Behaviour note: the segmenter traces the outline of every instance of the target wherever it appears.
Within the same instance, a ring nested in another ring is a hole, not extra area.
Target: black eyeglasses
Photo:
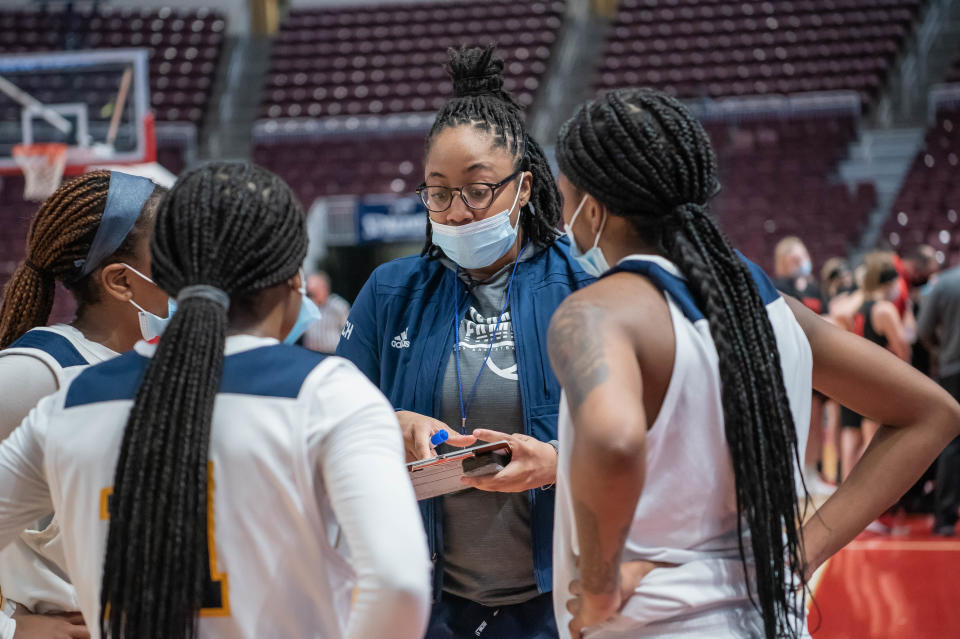
[[[496,183],[477,182],[458,187],[433,186],[422,185],[415,190],[427,209],[432,212],[443,212],[449,209],[453,202],[453,192],[458,192],[462,200],[467,207],[474,210],[485,210],[493,204],[498,190],[520,174],[522,170],[517,170],[506,178]]]

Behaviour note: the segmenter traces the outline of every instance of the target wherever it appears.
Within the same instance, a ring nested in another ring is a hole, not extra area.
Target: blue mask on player
[[[298,340],[312,324],[320,319],[322,313],[313,301],[307,296],[306,283],[306,278],[301,270],[301,283],[300,292],[302,298],[298,317],[293,327],[286,337],[283,341],[287,344],[295,344]]]
[[[805,277],[809,277],[812,273],[812,264],[810,260],[805,260],[795,269],[792,275],[796,278]]]
[[[570,241],[570,255],[588,274],[594,277],[599,277],[610,268],[601,249],[598,245],[606,223],[606,212],[592,247],[585,252],[581,253],[576,241],[572,228],[586,201],[587,196],[585,194],[569,223],[564,225],[566,234]]]

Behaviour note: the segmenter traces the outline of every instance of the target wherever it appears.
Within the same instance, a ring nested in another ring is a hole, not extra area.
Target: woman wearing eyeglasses
[[[438,114],[426,142],[425,183],[417,190],[430,214],[423,254],[397,260],[377,268],[360,293],[343,332],[337,353],[353,361],[386,394],[397,410],[409,461],[435,456],[430,437],[443,429],[449,434],[448,445],[465,446],[479,441],[509,441],[512,461],[499,473],[464,484],[464,491],[420,503],[435,566],[435,601],[427,638],[544,639],[558,636],[551,607],[552,539],[557,422],[560,388],[550,368],[545,336],[552,314],[564,297],[593,280],[571,259],[568,241],[556,239],[562,203],[543,151],[525,130],[520,108],[503,88],[502,64],[491,48],[450,51],[449,69],[454,93]]]

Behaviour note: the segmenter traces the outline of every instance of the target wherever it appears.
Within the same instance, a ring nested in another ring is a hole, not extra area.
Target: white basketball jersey
[[[396,562],[418,585],[422,582],[426,607],[429,572],[425,538],[413,494],[403,466],[403,448],[394,412],[380,392],[347,360],[323,356],[267,338],[236,336],[227,339],[221,387],[215,403],[209,455],[211,538],[207,589],[199,627],[203,639],[317,638],[334,639],[345,636],[356,579],[329,496],[348,473],[356,486],[368,475],[382,485],[387,504],[369,504],[398,525],[399,531],[377,530],[378,534],[420,542]],[[80,607],[93,637],[99,637],[100,588],[109,522],[109,503],[120,446],[132,403],[155,347],[141,341],[132,352],[83,371],[60,392],[42,401],[34,413],[0,448],[0,479],[6,469],[37,468],[43,486],[20,484],[5,495],[0,487],[0,544],[8,539],[19,515],[50,499],[62,524],[67,571],[77,588]],[[364,432],[364,440],[386,452],[372,469],[368,458],[350,456],[336,446],[343,433]],[[335,463],[356,466],[333,473]],[[397,618],[399,629],[411,622]]]
[[[659,413],[646,437],[646,478],[626,543],[623,561],[644,560],[680,564],[676,567],[654,570],[643,579],[619,616],[586,635],[593,639],[649,637],[685,637],[701,639],[762,636],[761,620],[750,605],[737,540],[737,517],[734,475],[724,429],[717,350],[706,318],[701,313],[675,265],[663,258],[638,254],[623,259],[616,270],[641,273],[664,293],[670,310],[676,345],[672,376]],[[749,263],[775,334],[787,394],[797,433],[799,451],[806,450],[812,385],[812,355],[808,341],[788,305],[758,267]],[[569,482],[573,428],[565,396],[561,402],[559,422],[559,452],[554,549],[554,602],[561,637],[567,637],[569,585],[578,575],[574,564],[579,553]],[[744,541],[749,553],[749,538]]]
[[[41,521],[36,522],[13,543],[0,551],[0,589],[5,597],[20,604],[37,613],[78,611],[78,603],[74,589],[66,576],[63,553],[57,519],[46,515]],[[24,363],[10,369],[24,368],[23,374],[27,376],[35,369],[34,360],[41,362],[54,375],[58,387],[62,387],[66,381],[88,366],[113,358],[117,353],[99,343],[86,339],[80,331],[68,325],[58,325],[31,329],[0,354],[5,363],[15,361]],[[45,387],[35,398],[28,399],[30,404],[56,389]],[[21,420],[26,414],[16,417]]]
[[[114,357],[119,354],[99,343],[89,340],[77,329],[64,323],[45,327],[39,327],[32,329],[19,338],[7,348],[0,351],[0,357],[20,356],[28,356],[41,361],[48,367],[57,379],[59,387],[75,372],[83,367],[101,362]]]

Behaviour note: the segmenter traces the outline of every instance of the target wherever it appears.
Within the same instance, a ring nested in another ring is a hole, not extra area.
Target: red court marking
[[[894,536],[864,533],[829,561],[816,588],[816,602],[810,608],[808,623],[814,639],[946,639],[960,636],[960,539],[930,536],[930,519],[923,516],[909,519],[910,534]]]

